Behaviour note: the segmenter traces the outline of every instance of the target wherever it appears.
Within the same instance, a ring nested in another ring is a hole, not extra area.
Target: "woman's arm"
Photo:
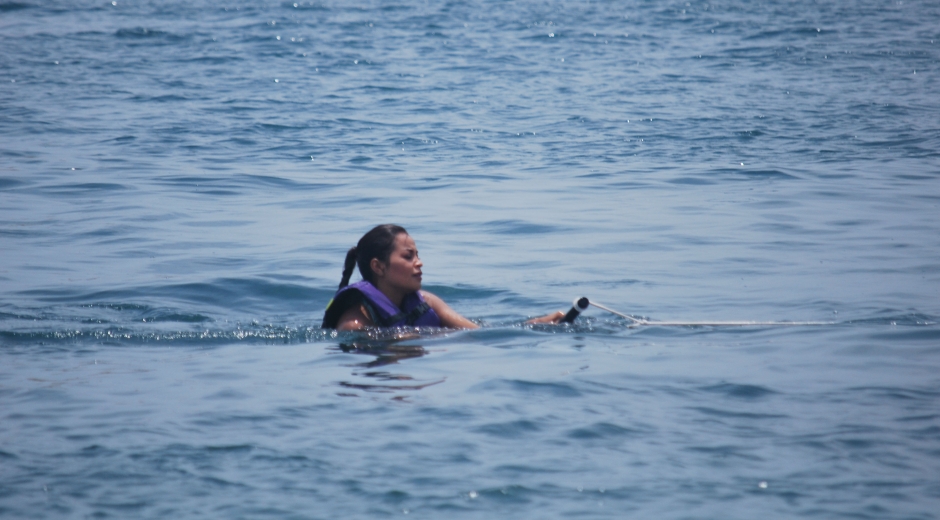
[[[458,329],[475,329],[480,327],[455,311],[440,298],[433,294],[422,290],[422,295],[427,303],[440,316],[442,327]],[[338,321],[336,329],[341,331],[360,330],[374,325],[373,321],[365,311],[362,305],[354,305],[343,313]],[[565,314],[562,310],[557,312],[528,320],[527,323],[534,324],[558,324]]]
[[[479,328],[479,326],[456,312],[451,308],[442,300],[434,294],[422,290],[421,293],[425,300],[440,318],[442,326],[447,328],[466,329],[474,329]]]
[[[555,311],[557,312],[543,316],[535,318],[530,319],[525,323],[532,324],[559,324],[566,314],[562,311]]]
[[[341,316],[338,321],[336,329],[341,331],[356,330],[361,330],[374,324],[371,318],[367,315],[362,305],[354,305],[345,311]]]

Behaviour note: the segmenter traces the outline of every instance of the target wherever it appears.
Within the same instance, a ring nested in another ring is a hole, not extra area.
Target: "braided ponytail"
[[[347,286],[353,271],[356,266],[357,260],[357,247],[355,246],[350,248],[346,256],[342,278],[339,287],[341,289]]]

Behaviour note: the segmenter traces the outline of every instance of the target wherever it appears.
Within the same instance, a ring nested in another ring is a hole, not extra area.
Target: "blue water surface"
[[[834,2],[796,1],[333,1],[0,0],[0,516],[7,518],[694,518],[937,519],[940,490],[940,5],[927,0]],[[387,221],[406,226],[422,251],[426,288],[484,327],[479,330],[339,334],[319,329],[323,309],[339,282],[344,254],[368,228]],[[525,325],[526,318],[565,308],[580,295],[654,324],[639,324],[592,307],[571,326]],[[810,325],[680,325],[696,321],[814,322]]]

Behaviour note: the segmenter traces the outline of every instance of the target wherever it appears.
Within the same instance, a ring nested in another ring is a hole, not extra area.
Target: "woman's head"
[[[355,265],[357,265],[362,276],[365,280],[375,283],[375,273],[371,265],[373,259],[377,259],[383,264],[388,264],[390,256],[396,247],[396,238],[400,235],[407,235],[407,231],[402,227],[391,223],[377,226],[365,234],[359,241],[357,245],[349,250],[346,257],[340,288],[347,286]]]

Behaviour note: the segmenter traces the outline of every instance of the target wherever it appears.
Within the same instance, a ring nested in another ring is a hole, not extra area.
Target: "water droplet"
[[[478,497],[478,493],[475,491],[471,491],[468,495],[470,499],[475,499]]]
[[[298,3],[294,3],[293,6],[294,8],[298,8]]]
[[[765,481],[761,481],[758,483],[758,487],[761,489],[767,489],[768,485],[769,484]]]
[[[274,80],[275,83],[278,83],[279,81],[276,77]]]
[[[549,37],[552,38],[556,35],[553,33],[549,33]]]
[[[358,64],[358,60],[354,60],[354,64]]]
[[[117,4],[117,2],[116,1],[112,1],[111,4],[112,6],[116,6]]]

